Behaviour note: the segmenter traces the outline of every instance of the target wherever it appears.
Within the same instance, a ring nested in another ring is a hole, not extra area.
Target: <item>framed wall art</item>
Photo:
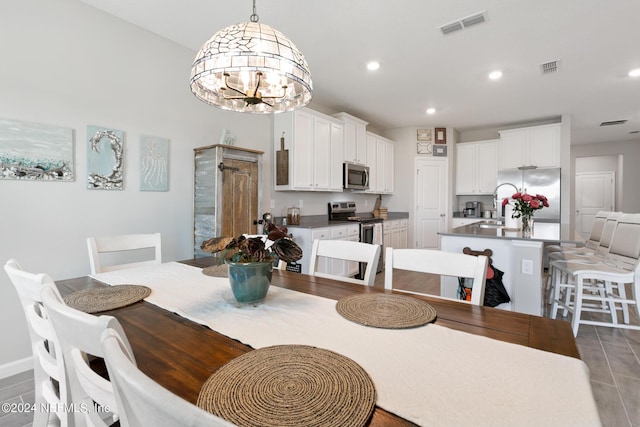
[[[446,128],[435,128],[435,144],[446,144]]]
[[[0,179],[51,181],[74,181],[74,164],[73,129],[36,123],[17,121],[0,118]]]
[[[142,135],[140,138],[140,191],[168,191],[168,175],[169,153],[169,139],[154,136]]]
[[[432,130],[430,129],[418,129],[417,132],[417,141],[431,141],[432,139]]]
[[[124,184],[124,172],[123,153],[124,131],[91,125],[87,126],[87,188],[92,189],[123,190]]]

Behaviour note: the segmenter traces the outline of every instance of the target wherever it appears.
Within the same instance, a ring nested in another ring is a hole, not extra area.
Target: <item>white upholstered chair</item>
[[[51,286],[45,285],[42,290],[42,301],[46,309],[57,336],[64,358],[65,364],[66,380],[71,400],[77,407],[84,406],[82,411],[74,411],[75,421],[75,426],[104,427],[111,425],[117,418],[118,410],[112,384],[91,368],[89,361],[91,357],[103,358],[101,338],[103,332],[108,328],[119,331],[121,335],[125,337],[124,333],[118,321],[114,317],[105,315],[97,316],[82,312],[66,305],[60,296]],[[123,344],[131,351],[127,339],[123,337]]]
[[[102,345],[109,376],[113,384],[120,413],[120,426],[125,427],[180,427],[184,426],[199,427],[228,426],[234,425],[225,420],[207,412],[172,393],[148,377],[138,369],[133,361],[133,357],[125,343],[121,334],[112,329],[107,329],[102,336]]]
[[[619,219],[607,254],[604,259],[595,258],[587,260],[557,260],[552,262],[554,269],[561,273],[556,274],[552,312],[551,316],[555,318],[559,309],[563,308],[564,316],[568,312],[572,313],[572,329],[576,336],[580,324],[586,324],[633,329],[640,329],[640,325],[630,325],[629,306],[635,306],[637,315],[640,316],[640,231],[640,214],[624,214]],[[611,321],[582,319],[582,311],[594,311],[606,313]],[[623,324],[618,321],[617,311],[623,311]],[[631,286],[631,297],[626,297],[626,284]]]
[[[153,234],[135,234],[101,237],[89,237],[87,240],[91,269],[91,274],[95,274],[104,272],[138,267],[146,265],[161,264],[162,260],[161,251],[161,233],[155,233]],[[149,252],[153,251],[153,256],[150,260]],[[135,259],[134,263],[130,260]]]
[[[385,289],[393,289],[393,270],[397,269],[428,273],[445,276],[468,278],[473,279],[472,293],[470,303],[476,305],[483,305],[488,257],[481,255],[477,256],[429,249],[395,249],[388,247],[386,251],[385,264]]]
[[[11,259],[5,264],[4,268],[17,291],[26,317],[31,341],[34,362],[35,404],[39,409],[47,407],[54,412],[48,412],[40,410],[34,412],[33,427],[40,427],[58,424],[62,426],[67,426],[69,413],[63,409],[69,404],[63,357],[54,331],[47,317],[47,313],[41,302],[41,289],[47,284],[52,285],[52,292],[59,293],[51,277],[45,274],[35,274],[24,271],[20,265],[15,259]]]
[[[352,241],[340,240],[326,240],[314,239],[310,260],[309,274],[319,277],[325,277],[352,283],[373,286],[374,282],[381,249],[380,245],[371,244]],[[361,279],[330,274],[318,271],[320,257],[339,260],[357,262],[362,262],[367,264],[363,278]]]

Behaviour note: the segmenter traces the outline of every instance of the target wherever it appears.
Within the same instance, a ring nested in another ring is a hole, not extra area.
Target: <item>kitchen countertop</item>
[[[319,228],[336,226],[354,224],[354,221],[349,221],[329,220],[327,215],[308,215],[300,217],[300,225],[287,225],[288,228]],[[386,220],[404,219],[409,218],[409,212],[388,212],[388,216]],[[372,218],[373,216],[371,212],[358,212],[354,215],[366,218]],[[282,217],[275,217],[275,224],[282,224]]]
[[[549,242],[574,243],[584,243],[584,240],[575,235],[571,236],[569,232],[569,228],[568,224],[550,223],[536,222],[533,229],[532,236],[527,238],[523,237],[521,230],[512,230],[501,227],[494,227],[496,220],[480,220],[477,222],[459,227],[453,228],[445,232],[440,232],[439,235],[444,236],[449,236],[479,238],[490,238],[512,240],[523,240]],[[490,226],[483,229],[482,225]]]

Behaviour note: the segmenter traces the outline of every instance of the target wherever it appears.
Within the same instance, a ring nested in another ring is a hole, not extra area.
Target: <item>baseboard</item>
[[[22,372],[28,371],[33,369],[33,356],[26,357],[28,358],[21,359],[0,365],[0,379],[7,378]]]

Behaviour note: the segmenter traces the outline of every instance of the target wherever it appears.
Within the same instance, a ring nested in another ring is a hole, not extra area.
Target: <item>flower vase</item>
[[[523,237],[527,238],[531,237],[532,234],[533,220],[530,216],[522,215],[521,219],[522,221],[522,229]]]
[[[273,266],[273,262],[259,262],[241,263],[227,262],[229,275],[229,280],[234,297],[238,303],[255,305],[263,301],[267,294],[272,278]]]

